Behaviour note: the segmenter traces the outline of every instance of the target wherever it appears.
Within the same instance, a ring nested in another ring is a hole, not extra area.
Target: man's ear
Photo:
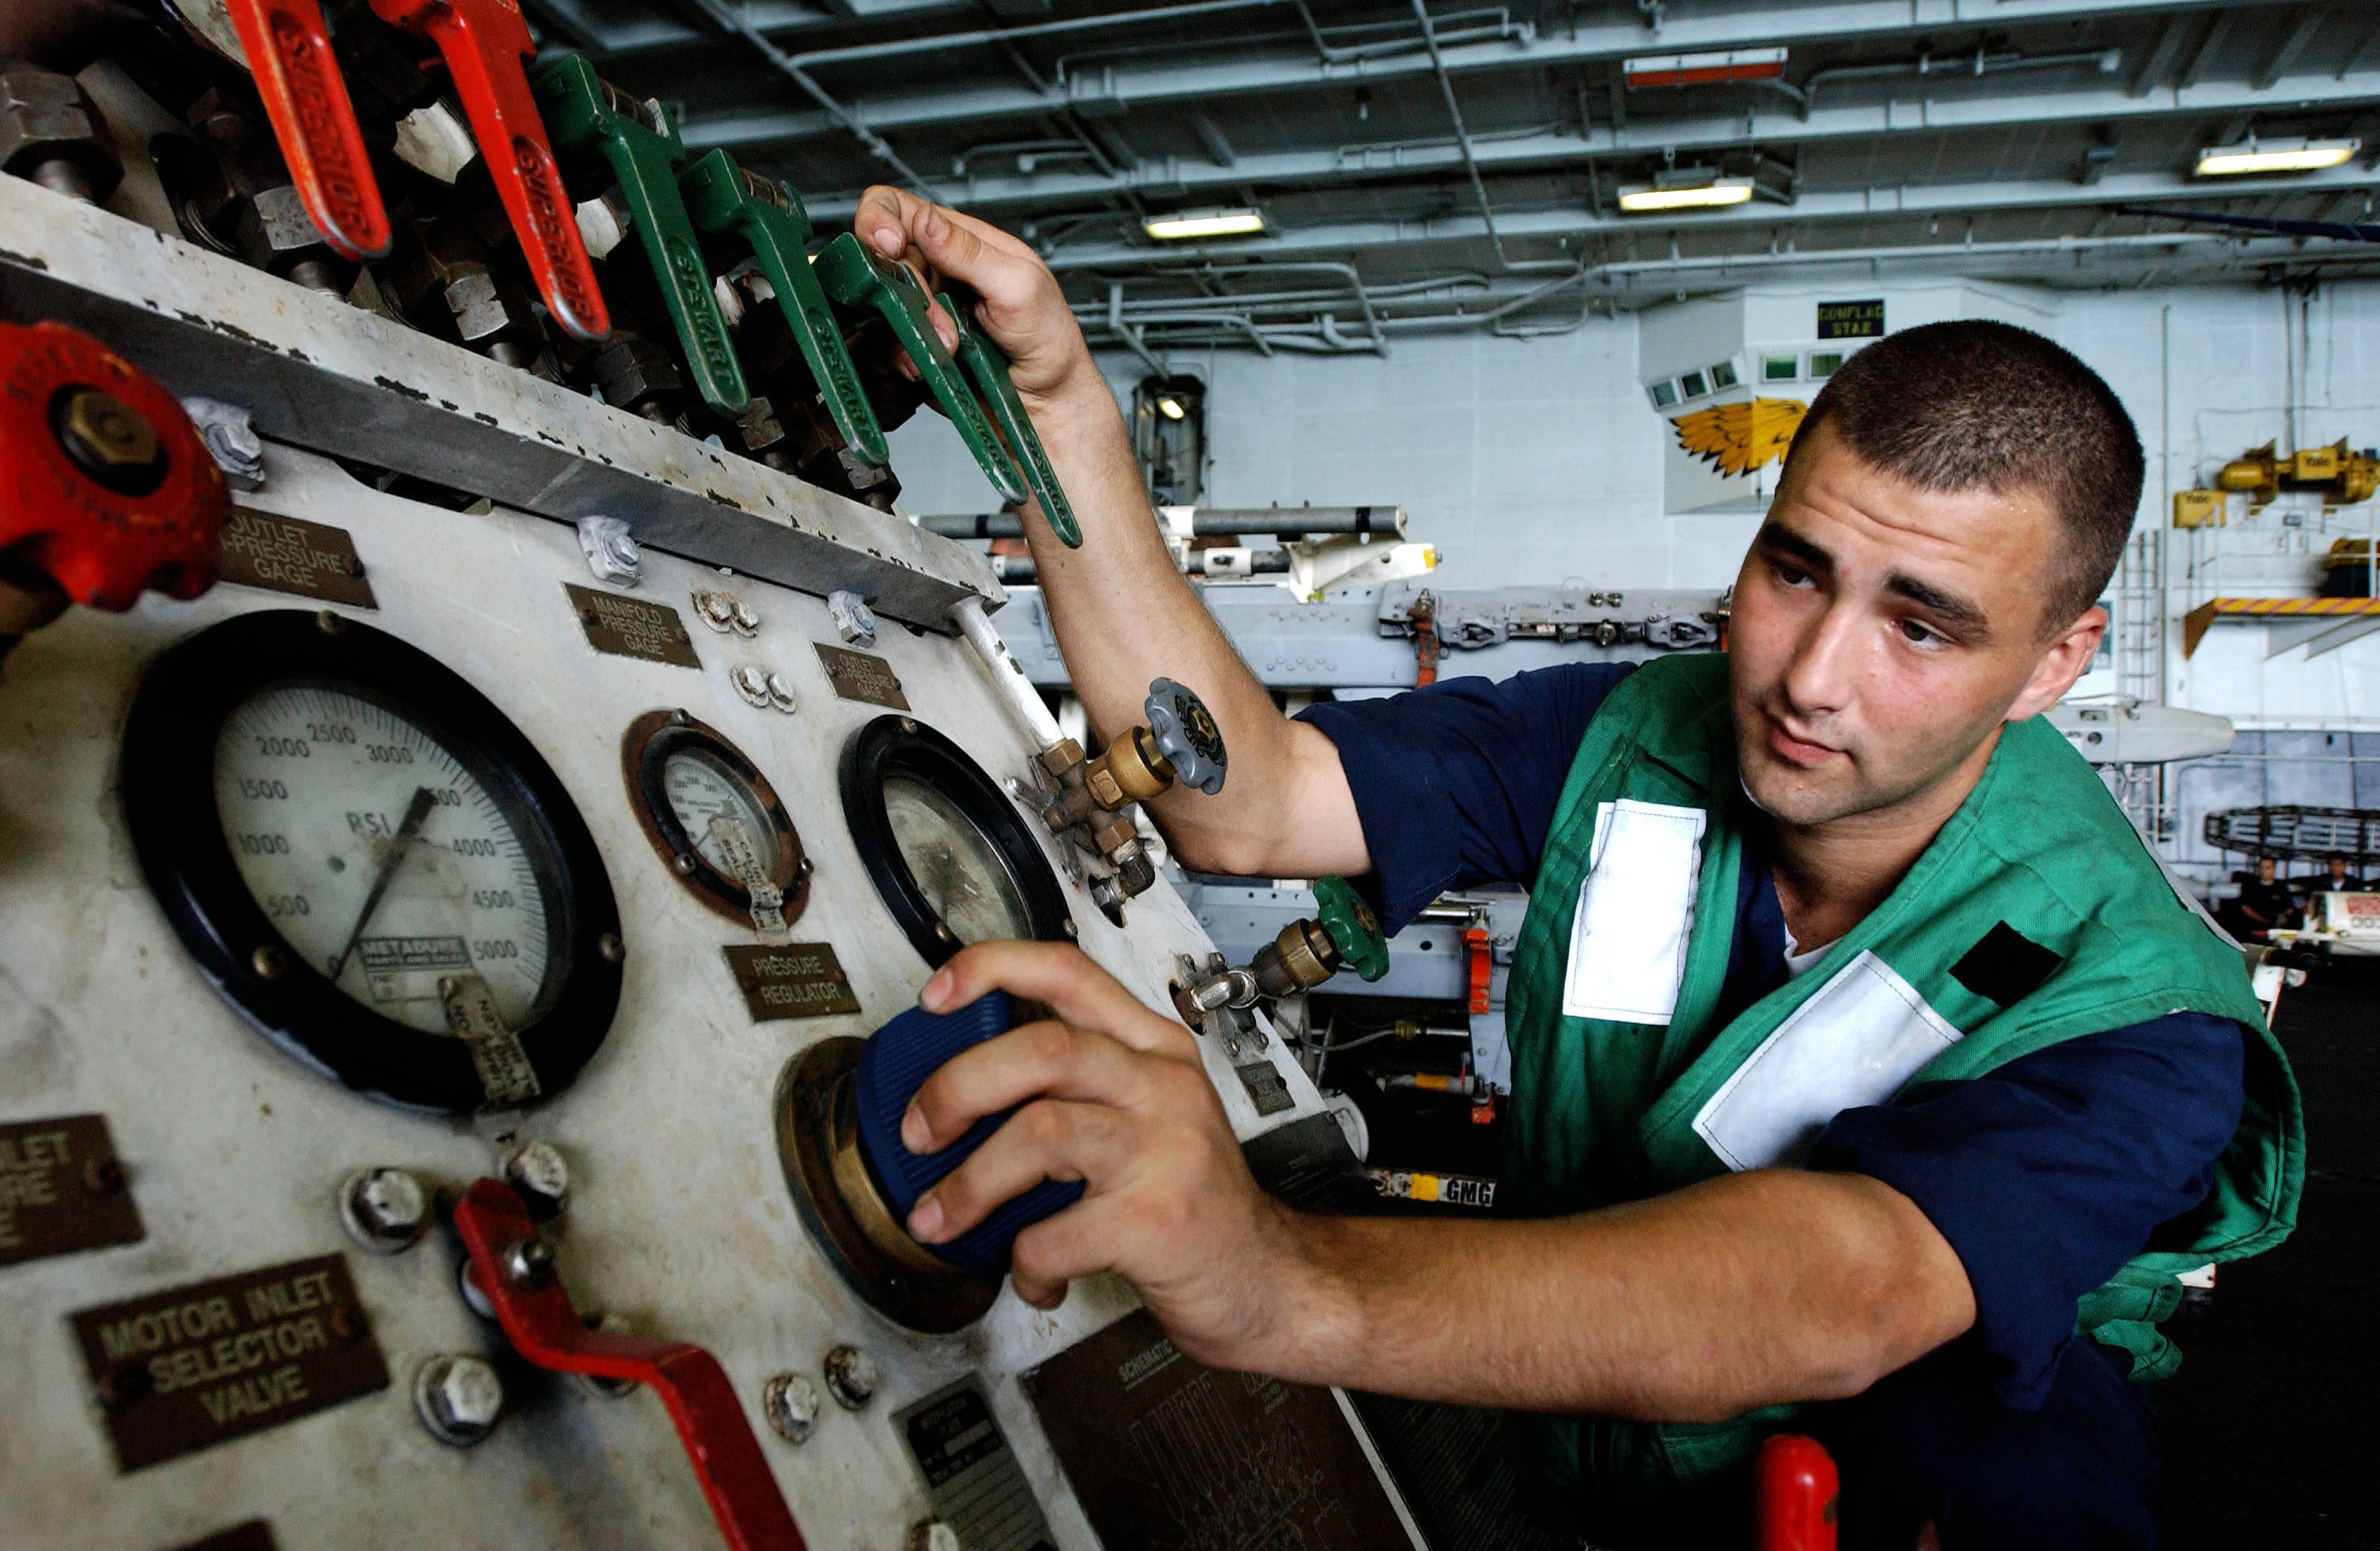
[[[2046,646],[2027,685],[2007,712],[2008,721],[2027,720],[2057,703],[2088,667],[2109,624],[2108,612],[2095,605],[2081,614]]]

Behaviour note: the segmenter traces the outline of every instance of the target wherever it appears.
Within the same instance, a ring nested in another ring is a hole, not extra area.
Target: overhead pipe
[[[1561,261],[1514,261],[1506,254],[1480,170],[1476,153],[1464,121],[1425,0],[1411,0],[1412,7],[1420,23],[1424,38],[1461,151],[1464,167],[1476,197],[1481,215],[1500,268],[1508,273],[1544,273],[1549,268],[1568,268]]]

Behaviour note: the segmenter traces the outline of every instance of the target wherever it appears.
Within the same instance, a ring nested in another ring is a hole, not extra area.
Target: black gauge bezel
[[[135,696],[122,743],[122,793],[129,835],[143,873],[182,943],[229,1002],[266,1038],[312,1070],[377,1101],[410,1110],[462,1115],[488,1109],[486,1092],[466,1041],[384,1018],[335,987],[274,927],[237,871],[215,802],[216,749],[225,721],[251,697],[284,685],[322,685],[382,705],[442,745],[480,783],[526,842],[545,903],[549,963],[532,1016],[514,1031],[539,1081],[539,1103],[566,1088],[603,1042],[617,1010],[622,986],[620,916],[601,855],[568,793],[527,736],[468,681],[406,641],[334,613],[267,611],[235,617],[178,644],[153,661]],[[278,950],[273,975],[261,973],[259,949]]]
[[[965,945],[948,929],[903,860],[883,797],[886,776],[904,773],[924,782],[948,797],[1002,855],[1024,900],[1036,940],[1071,940],[1076,932],[1062,887],[1042,845],[1001,788],[955,743],[911,717],[889,713],[870,721],[853,736],[841,760],[840,782],[847,826],[876,891],[928,965],[937,967]]]
[[[711,757],[744,784],[771,819],[773,845],[771,878],[783,896],[783,917],[789,927],[804,913],[809,894],[809,868],[797,830],[773,787],[750,758],[720,732],[681,709],[656,709],[639,717],[628,727],[622,743],[623,776],[638,822],[664,865],[698,902],[719,914],[746,926],[751,925],[751,892],[743,880],[723,872],[702,854],[669,801],[665,784],[667,760],[682,751],[696,750]]]

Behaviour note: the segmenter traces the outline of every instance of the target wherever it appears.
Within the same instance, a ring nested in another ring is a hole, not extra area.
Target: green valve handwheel
[[[573,55],[558,61],[537,77],[535,94],[555,145],[600,151],[621,190],[700,396],[715,412],[732,418],[747,409],[750,396],[712,289],[711,274],[678,188],[675,166],[686,151],[676,127],[657,102],[638,103],[603,81],[586,60]]]
[[[1079,527],[1011,379],[1008,359],[997,345],[976,330],[967,313],[945,292],[938,297],[958,333],[956,356],[989,406],[1050,527],[1068,548],[1079,548],[1083,540]]]
[[[1390,968],[1388,944],[1378,919],[1351,884],[1342,878],[1331,876],[1318,878],[1313,885],[1318,906],[1318,919],[1345,968],[1351,968],[1366,982],[1378,981]]]
[[[1005,500],[1022,503],[1029,493],[965,378],[931,325],[927,295],[905,267],[877,256],[847,232],[835,236],[811,261],[828,296],[843,306],[869,309],[880,313],[917,367],[927,387],[958,431],[986,476]]]

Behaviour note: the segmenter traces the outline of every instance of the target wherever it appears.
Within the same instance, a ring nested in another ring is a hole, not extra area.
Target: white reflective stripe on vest
[[[1564,982],[1563,1015],[1666,1025],[1674,1012],[1693,925],[1707,817],[1703,809],[1622,799],[1598,804],[1589,871],[1580,885]]]
[[[1962,1036],[1873,951],[1863,951],[1774,1030],[1701,1109],[1693,1128],[1732,1170],[1795,1163],[1823,1127],[1842,1110],[1886,1101],[1927,1062],[1956,1044]]]

